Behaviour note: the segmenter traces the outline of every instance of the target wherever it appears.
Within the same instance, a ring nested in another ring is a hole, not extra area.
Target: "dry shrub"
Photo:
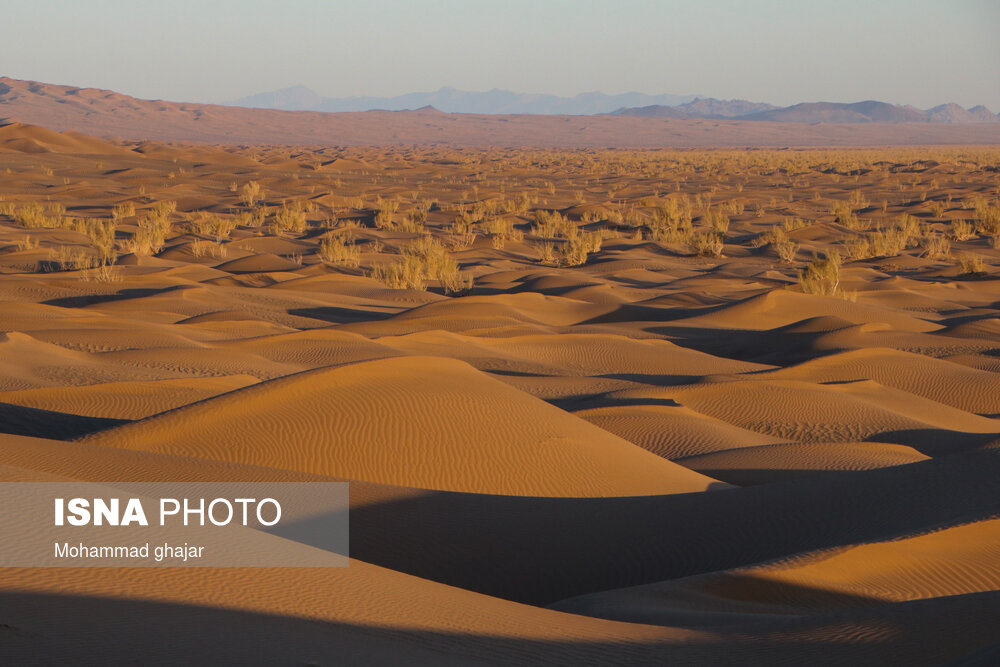
[[[193,256],[198,257],[207,256],[217,258],[225,258],[228,254],[226,246],[220,243],[204,240],[199,240],[192,243],[190,247]]]
[[[556,262],[557,256],[555,244],[548,242],[541,242],[532,244],[532,247],[537,253],[541,262],[547,264],[552,264]]]
[[[782,223],[782,229],[787,232],[794,231],[805,227],[806,223],[799,217],[786,217]]]
[[[160,252],[165,244],[166,238],[172,228],[166,215],[160,215],[153,209],[140,219],[138,223],[138,229],[131,239],[122,244],[123,250],[141,255],[152,255]]]
[[[844,226],[854,231],[860,231],[868,229],[869,225],[867,221],[862,220],[855,214],[850,205],[840,202],[834,205],[831,211],[835,218],[835,222]]]
[[[257,203],[263,199],[263,189],[257,181],[249,181],[240,189],[240,200],[247,208],[253,208]]]
[[[94,267],[97,263],[95,258],[82,249],[59,245],[49,251],[49,264],[55,270],[75,270],[88,269]]]
[[[890,227],[881,228],[866,235],[849,238],[844,243],[846,251],[849,257],[860,260],[872,258],[897,256],[918,240],[922,235],[919,223],[911,216],[904,214]]]
[[[135,215],[136,211],[134,203],[130,201],[122,202],[115,205],[112,210],[112,219],[117,221],[127,217],[131,217]]]
[[[489,220],[483,225],[487,233],[491,235],[492,246],[497,249],[502,249],[508,240],[521,240],[523,236],[522,232],[514,228],[513,221],[507,218],[494,218]]]
[[[403,289],[424,290],[425,286],[423,268],[418,258],[410,256],[403,256],[398,260],[389,264],[375,265],[368,276],[384,284],[391,289]]]
[[[117,266],[107,264],[103,264],[85,273],[83,277],[86,281],[105,283],[120,282],[123,278],[121,269]]]
[[[961,274],[967,276],[976,276],[985,274],[985,264],[981,257],[968,253],[963,253],[957,256],[957,264],[961,269]]]
[[[38,248],[38,240],[30,236],[26,235],[16,242],[16,247],[18,251],[32,250]]]
[[[307,222],[305,213],[300,202],[293,202],[291,205],[286,202],[282,206],[274,215],[273,222],[275,229],[279,232],[301,233],[305,231],[307,227]]]
[[[177,202],[170,200],[164,200],[162,201],[158,201],[154,203],[151,209],[151,213],[158,217],[166,218],[177,211]]]
[[[989,235],[1000,234],[1000,206],[994,205],[989,205],[982,201],[976,203],[976,227],[979,232],[984,235]]]
[[[578,227],[571,221],[565,218],[557,211],[549,211],[538,209],[535,213],[535,222],[531,232],[536,236],[544,238],[569,238],[578,232]]]
[[[336,264],[340,264],[351,267],[357,267],[360,263],[360,250],[357,245],[348,242],[348,239],[340,235],[334,235],[325,237],[321,239],[318,246],[317,253],[323,261]]]
[[[959,241],[964,241],[970,239],[974,234],[973,225],[966,220],[953,220],[951,223],[951,235],[954,240]]]
[[[32,228],[46,228],[57,227],[60,222],[45,214],[45,210],[41,203],[33,201],[23,205],[13,213],[13,220],[23,227]]]
[[[71,221],[72,228],[88,236],[92,244],[97,249],[97,256],[99,264],[109,264],[114,262],[117,256],[115,245],[115,224],[113,220],[97,218],[82,218]]]
[[[723,241],[718,234],[710,232],[702,232],[693,235],[690,239],[688,246],[690,251],[697,256],[710,257],[721,257],[724,249]]]
[[[238,220],[235,218],[202,211],[198,213],[197,218],[191,224],[192,231],[198,234],[212,237],[218,242],[229,238],[230,234],[236,227]]]
[[[590,253],[597,252],[601,249],[603,239],[599,232],[578,232],[555,249],[557,263],[562,266],[578,266],[586,263]]]
[[[929,258],[947,258],[950,254],[950,242],[948,238],[943,235],[934,234],[936,235],[927,236],[924,240],[923,255]]]
[[[387,265],[376,265],[369,276],[395,289],[424,289],[428,280],[436,280],[445,294],[466,293],[472,288],[472,279],[463,277],[457,263],[444,246],[430,236],[425,236],[401,249],[401,257],[396,261]]]
[[[798,247],[797,244],[789,239],[785,238],[785,239],[777,241],[773,244],[775,250],[779,258],[786,263],[794,262]]]
[[[831,296],[837,294],[839,289],[841,258],[837,251],[828,251],[824,257],[816,257],[799,274],[799,283],[803,292],[809,294],[814,294]]]
[[[730,218],[720,210],[707,210],[703,220],[713,232],[720,236],[724,237],[728,231],[730,223]]]
[[[246,211],[240,212],[238,219],[239,226],[257,229],[264,223],[266,217],[266,213],[264,209],[258,208],[251,211]]]

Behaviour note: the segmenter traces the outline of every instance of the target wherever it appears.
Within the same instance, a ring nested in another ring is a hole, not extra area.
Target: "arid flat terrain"
[[[0,569],[0,645],[12,664],[353,664],[990,665],[1000,654],[1000,148],[976,146],[816,150],[560,150],[438,147],[288,146],[266,126],[254,146],[111,141],[73,132],[14,122],[0,130],[0,479],[117,481],[350,480],[352,564],[331,569]],[[847,133],[842,142],[864,143],[847,125],[799,130]],[[423,123],[451,123],[448,115],[389,114]],[[997,132],[993,127],[924,126],[936,132]],[[669,127],[692,121],[614,118]]]

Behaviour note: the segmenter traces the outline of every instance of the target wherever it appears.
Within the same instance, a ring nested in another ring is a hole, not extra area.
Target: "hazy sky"
[[[222,101],[302,83],[327,96],[391,95],[450,86],[466,90],[509,89],[514,91],[571,95],[584,91],[696,94],[786,104],[802,101],[856,101],[871,98],[926,107],[951,100],[968,107],[980,103],[1000,112],[1000,0],[731,0],[682,2],[667,0],[435,0],[277,1],[66,0],[61,2],[0,0],[5,31],[0,44],[0,74],[54,83],[107,88],[144,98],[186,101]]]

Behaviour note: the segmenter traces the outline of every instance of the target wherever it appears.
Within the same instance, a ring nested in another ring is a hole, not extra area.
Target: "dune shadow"
[[[628,631],[626,626],[607,626],[596,620],[568,624],[573,630],[551,627],[552,639],[526,636],[530,621],[515,617],[510,620],[519,631],[509,634],[500,615],[496,632],[454,630],[410,628],[405,621],[368,623],[327,620],[175,602],[47,593],[0,592],[0,639],[6,664],[153,665],[269,666],[274,665],[517,665],[708,665],[731,664],[763,667],[777,664],[874,665],[891,656],[906,663],[921,658],[925,664],[937,664],[968,655],[992,656],[1000,594],[991,592],[898,603],[875,609],[854,609],[836,614],[789,618],[765,618],[701,637]],[[829,632],[828,628],[854,628],[876,632],[880,641],[869,641]],[[266,590],[270,586],[268,569],[258,569],[254,584]],[[580,636],[590,623],[603,638]],[[457,611],[439,608],[445,619]],[[935,632],[921,631],[932,619]],[[551,611],[553,621],[560,618],[559,612]],[[188,581],[197,586],[197,576]]]
[[[353,503],[350,528],[352,556],[364,561],[478,592],[530,604],[546,604],[591,592],[654,582],[740,566],[811,550],[865,542],[1000,513],[1000,451],[986,449],[892,467],[805,478],[713,492],[652,496],[597,498],[548,498],[486,495],[432,491]]]
[[[130,420],[82,416],[6,403],[0,403],[0,432],[16,435],[54,439],[68,440],[127,423]]]
[[[179,290],[192,289],[190,285],[173,285],[165,288],[126,288],[112,294],[92,294],[76,296],[62,297],[42,301],[43,304],[68,308],[77,308],[124,300],[148,297]]]
[[[289,315],[304,317],[334,324],[344,324],[386,320],[397,314],[396,312],[381,312],[368,310],[329,306],[318,306],[320,307],[294,308],[287,311]]]

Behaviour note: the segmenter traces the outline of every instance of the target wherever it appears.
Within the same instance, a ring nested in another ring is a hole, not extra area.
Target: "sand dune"
[[[636,495],[695,491],[707,488],[712,480],[653,456],[639,448],[481,374],[462,363],[426,357],[409,357],[360,363],[343,368],[293,375],[96,435],[90,441],[104,445],[239,462],[397,485],[468,492],[568,496]]]
[[[253,147],[107,140],[20,124],[0,127],[0,481],[349,481],[352,564],[331,569],[8,569],[0,572],[0,650],[7,662],[199,664],[588,664],[905,665],[989,664],[999,619],[1000,409],[997,301],[1000,250],[993,230],[996,150],[981,147],[818,151],[576,151],[456,148],[489,125],[489,143],[548,135],[562,143],[580,120],[484,119],[422,113],[317,119],[311,115],[268,115]],[[210,107],[141,102],[103,92],[10,86],[24,108],[57,105],[66,122],[92,110],[115,117],[124,136],[155,116],[167,134],[200,124],[200,138],[239,135],[247,119]],[[758,130],[724,123],[611,126],[596,122],[572,140],[586,143],[628,129],[639,144],[668,131],[727,144]],[[794,138],[776,125],[769,132],[788,146],[822,137],[833,143],[868,136],[855,128],[806,127]],[[370,135],[408,137],[418,119],[420,136],[449,138],[437,146],[351,146]],[[835,250],[842,258],[835,290],[812,287],[804,275]],[[309,142],[324,142],[328,122],[338,145],[280,146],[310,127]],[[260,185],[259,200],[247,203],[250,181]],[[157,623],[173,632],[149,637]]]

